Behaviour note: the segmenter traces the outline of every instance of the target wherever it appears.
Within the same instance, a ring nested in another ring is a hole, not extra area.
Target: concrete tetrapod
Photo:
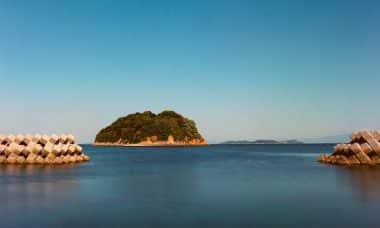
[[[364,130],[362,131],[354,132],[351,134],[350,141],[346,144],[338,144],[334,146],[334,152],[330,155],[321,155],[318,157],[318,161],[324,163],[340,165],[349,165],[347,166],[356,165],[375,165],[380,164],[380,131],[372,131]]]
[[[50,136],[37,134],[33,136],[29,134],[25,135],[7,135],[7,136],[0,134],[0,164],[42,164],[46,165],[61,164],[74,163],[88,161],[89,157],[83,153],[83,148],[75,143],[75,139],[73,135],[69,134],[69,135],[62,134],[59,136],[54,134]]]

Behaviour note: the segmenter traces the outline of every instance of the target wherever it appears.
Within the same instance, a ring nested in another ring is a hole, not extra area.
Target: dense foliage
[[[195,122],[182,116],[174,111],[164,111],[159,114],[155,114],[150,111],[146,111],[142,113],[136,113],[128,115],[117,120],[109,126],[101,130],[96,136],[95,141],[100,143],[105,142],[113,143],[117,142],[122,143],[138,143],[145,140],[148,137],[156,136],[158,141],[166,141],[171,134],[173,136],[175,141],[185,141],[195,139],[202,139],[202,137],[197,130]]]

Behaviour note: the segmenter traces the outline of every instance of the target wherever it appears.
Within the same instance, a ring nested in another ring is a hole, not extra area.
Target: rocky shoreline
[[[122,143],[120,139],[118,142],[111,143],[113,142],[96,142],[91,145],[96,146],[114,146],[135,147],[161,147],[182,146],[207,146],[208,144],[205,140],[201,139],[195,139],[184,141],[175,141],[173,136],[170,135],[166,141],[158,141],[156,140],[157,136],[147,137],[146,140],[138,143]]]
[[[355,132],[351,135],[351,139],[348,143],[344,144],[337,144],[334,148],[334,152],[330,155],[320,155],[317,160],[322,163],[350,166],[353,165],[380,165],[380,131],[358,131],[360,132]]]
[[[188,146],[208,146],[208,144],[198,144],[180,143],[171,144],[163,143],[159,143],[145,144],[141,143],[137,144],[128,144],[110,143],[94,143],[91,145],[96,146],[105,146],[124,147],[169,147]]]
[[[96,146],[106,146],[125,147],[167,147],[186,146],[208,146],[207,142],[190,143],[188,142],[179,142],[169,143],[165,141],[161,142],[154,142],[150,143],[144,142],[134,144],[116,143],[102,143],[96,142],[91,145]]]

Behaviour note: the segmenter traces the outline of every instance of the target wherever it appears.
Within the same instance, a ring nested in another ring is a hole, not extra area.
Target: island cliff
[[[164,111],[158,114],[156,114],[150,111],[146,111],[142,113],[137,112],[118,119],[110,125],[102,129],[96,136],[94,145],[103,146],[190,146],[207,145],[207,143],[198,131],[195,122],[173,111]]]

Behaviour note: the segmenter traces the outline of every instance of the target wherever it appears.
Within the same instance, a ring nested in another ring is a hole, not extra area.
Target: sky
[[[343,134],[360,129],[380,129],[380,107],[379,103],[380,73],[380,1],[335,0],[303,1],[299,0],[279,1],[275,0],[249,1],[230,0],[200,1],[148,1],[66,0],[56,1],[52,0],[40,1],[0,0],[0,133],[6,134],[31,133],[73,133],[80,143],[92,142],[98,131],[118,118],[134,112],[174,110],[196,121],[198,128],[209,142],[243,139],[276,139],[309,138]]]

